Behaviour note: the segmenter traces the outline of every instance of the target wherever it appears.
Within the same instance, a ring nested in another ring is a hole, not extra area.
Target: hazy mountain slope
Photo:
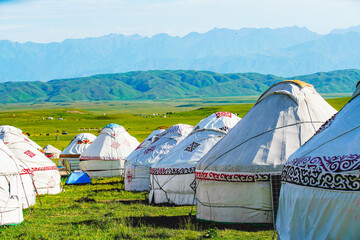
[[[220,29],[214,29],[203,34],[191,33],[183,37],[172,37],[166,34],[159,34],[152,37],[142,37],[138,35],[126,36],[119,34],[112,34],[98,38],[71,39],[58,43],[40,44],[29,42],[21,44],[16,42],[0,41],[0,81],[32,81],[37,80],[46,81],[50,79],[87,76],[100,73],[127,72],[127,71],[161,69],[186,69],[209,70],[223,72],[256,71],[252,67],[254,61],[250,55],[255,54],[263,54],[273,51],[293,46],[320,38],[321,36],[305,28],[295,27],[273,29],[242,29],[238,30]],[[236,57],[243,57],[249,60],[248,64],[237,65],[227,63],[236,61]],[[275,65],[261,72],[277,73]],[[225,59],[226,63],[218,60]]]
[[[198,97],[207,97],[259,95],[276,82],[286,80],[286,78],[270,75],[265,75],[257,73],[239,73],[223,74],[206,71],[187,71],[183,70],[169,71],[140,71],[116,74],[110,74],[96,75],[89,77],[57,80],[53,80],[48,82],[12,82],[0,83],[0,103],[35,102],[43,101],[52,102],[89,101],[103,100],[160,99]],[[337,93],[352,92],[356,84],[360,79],[360,70],[341,70],[331,72],[319,73],[294,77],[288,79],[299,79],[313,84],[318,91],[322,93]]]

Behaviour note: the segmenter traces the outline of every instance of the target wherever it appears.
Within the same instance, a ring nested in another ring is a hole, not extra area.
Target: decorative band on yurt
[[[150,168],[150,174],[153,175],[176,175],[187,174],[191,174],[195,173],[195,167],[191,167],[187,168],[186,167],[184,168]]]
[[[249,182],[266,181],[270,181],[270,176],[273,174],[277,174],[275,173],[236,173],[224,172],[204,171],[195,171],[195,175],[196,179],[201,180],[223,181],[226,182]]]

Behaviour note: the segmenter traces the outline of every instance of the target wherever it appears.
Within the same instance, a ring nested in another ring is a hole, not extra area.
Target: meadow
[[[219,224],[197,221],[195,217],[196,213],[196,206],[149,205],[146,192],[137,193],[124,191],[123,178],[109,178],[107,179],[95,179],[92,185],[72,186],[64,185],[64,192],[57,195],[49,195],[41,196],[42,205],[37,199],[37,204],[33,207],[24,211],[25,221],[19,225],[0,227],[0,239],[164,239],[200,239],[204,238],[225,239],[271,239],[274,234],[272,225],[252,224]],[[70,106],[61,106],[45,107],[30,105],[16,106],[16,110],[8,105],[0,105],[0,125],[13,125],[30,134],[30,138],[43,147],[49,144],[63,150],[75,135],[82,132],[90,132],[97,135],[100,129],[110,123],[116,123],[123,126],[140,141],[144,140],[152,131],[160,126],[169,126],[179,123],[194,125],[207,116],[214,112],[221,111],[230,111],[243,117],[253,104],[253,99],[245,99],[250,103],[234,104],[231,99],[223,105],[213,106],[215,101],[209,100],[201,102],[181,102],[171,101],[146,103],[142,102],[107,102],[74,104]],[[328,99],[328,102],[338,110],[350,99],[349,97]],[[47,120],[50,116],[54,120]],[[66,183],[64,178],[61,183]]]

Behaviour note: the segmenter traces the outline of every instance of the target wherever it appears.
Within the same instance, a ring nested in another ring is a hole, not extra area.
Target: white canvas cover
[[[58,170],[56,164],[49,159],[32,144],[24,138],[24,136],[21,132],[17,131],[12,131],[12,129],[0,129],[0,138],[13,153],[25,166],[24,174],[28,171],[33,174],[33,178],[36,189],[39,194],[56,194],[61,191],[60,186],[60,175]]]
[[[360,98],[358,94],[360,90],[359,85],[354,93],[352,100],[345,105],[340,111],[326,122],[310,140],[289,157],[282,171],[282,184],[279,202],[279,208],[276,221],[279,239],[360,239],[360,151],[359,147],[360,141]]]
[[[153,142],[154,142],[158,135],[165,131],[165,129],[159,129],[155,130],[141,143],[139,145],[127,158],[133,158],[130,156],[138,154],[139,151],[138,150],[146,148]]]
[[[125,190],[132,191],[149,191],[149,184],[150,168],[151,164],[156,162],[162,157],[167,154],[170,150],[178,144],[193,130],[193,126],[185,124],[178,124],[169,128],[163,132],[159,134],[154,136],[151,144],[144,148],[139,149],[135,152],[126,158],[125,183]]]
[[[274,85],[265,92],[239,123],[202,158],[196,166],[197,187],[196,191],[197,205],[197,218],[207,220],[220,222],[261,223],[272,223],[272,213],[270,179],[270,175],[275,173],[280,174],[284,163],[289,156],[312,136],[322,124],[336,112],[315,90],[312,85],[299,81],[286,81]]]
[[[95,140],[96,136],[90,133],[83,133],[76,135],[65,149],[61,152],[60,156],[61,160],[58,162],[65,166],[64,161],[68,163],[71,171],[80,169],[79,165],[80,161],[79,157],[90,145],[94,140]]]
[[[103,128],[99,135],[87,149],[80,155],[80,169],[87,173],[90,178],[98,178],[105,177],[122,176],[124,171],[124,165],[125,159],[139,144],[135,137],[132,137],[125,128],[117,124],[110,124]]]
[[[5,146],[3,148],[6,153],[17,165],[17,169],[19,170],[20,174],[21,186],[19,189],[19,193],[21,200],[23,209],[24,208],[25,209],[32,206],[36,204],[36,194],[34,186],[33,173],[30,168],[24,163],[19,160],[3,142],[4,141],[0,141],[0,145]]]
[[[223,137],[239,122],[240,118],[229,112],[217,112],[212,114],[198,123],[190,134],[167,154],[151,166],[150,175],[150,181],[151,187],[149,200],[157,204],[162,203],[169,203],[179,205],[191,205],[195,204],[195,193],[194,189],[195,177],[195,164]]]
[[[53,159],[58,159],[60,155],[61,151],[53,146],[49,144],[50,145],[46,145],[43,149],[44,153],[48,158]]]
[[[23,140],[27,142],[30,144],[35,148],[41,152],[43,152],[43,148],[35,142],[28,137],[28,135],[18,128],[17,128],[13,126],[7,125],[4,125],[0,126],[0,132],[7,132],[7,134],[13,134],[17,136],[17,137],[21,136],[25,139]]]
[[[9,150],[1,140],[0,143],[0,225],[15,224],[21,223],[23,220],[22,204],[21,200],[20,191],[22,187],[19,170],[16,163]]]

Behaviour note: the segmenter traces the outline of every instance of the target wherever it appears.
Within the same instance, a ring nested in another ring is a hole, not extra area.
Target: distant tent
[[[90,133],[83,133],[76,135],[65,149],[61,152],[60,156],[61,160],[58,162],[64,161],[68,163],[71,171],[74,170],[78,170],[80,169],[79,165],[80,161],[79,158],[82,153],[89,147],[91,143],[95,140],[96,136]],[[67,165],[63,163],[60,165],[62,165],[66,166]]]
[[[351,100],[335,115],[324,124],[311,139],[290,156],[284,166],[282,173],[282,184],[279,202],[279,207],[276,225],[280,239],[360,239],[360,180],[359,176],[360,168],[360,84],[358,83]]]
[[[12,157],[10,150],[6,147],[4,143],[0,141],[0,225],[17,224],[23,222],[22,202],[19,190],[22,188],[21,180],[19,171],[16,163]]]
[[[76,170],[72,172],[66,181],[66,184],[69,185],[76,185],[92,183],[91,180],[87,174],[81,170]]]
[[[58,149],[49,144],[50,145],[46,145],[43,149],[45,156],[46,156],[51,159],[59,159],[59,158],[61,151]]]
[[[87,173],[91,178],[95,178],[119,176],[124,176],[124,166],[125,158],[140,144],[137,140],[129,134],[125,128],[117,124],[110,124],[103,128],[99,135],[87,149],[80,155],[80,169]]]
[[[150,171],[150,181],[151,187],[149,200],[157,204],[162,203],[170,203],[178,205],[193,205],[195,202],[195,193],[193,184],[195,183],[195,164],[223,137],[240,121],[240,118],[229,112],[216,112],[207,117],[199,122],[188,136],[158,161],[152,164]]]
[[[178,124],[169,128],[163,132],[152,137],[152,142],[147,147],[143,147],[133,152],[126,158],[125,173],[125,190],[132,191],[148,191],[149,187],[150,165],[158,161],[162,157],[167,154],[170,150],[178,144],[193,130],[193,126],[188,125],[184,124]]]
[[[221,222],[252,223],[273,223],[272,190],[277,190],[271,187],[270,180],[275,175],[280,175],[283,165],[289,156],[312,136],[324,122],[336,112],[316,91],[310,84],[295,80],[277,83],[260,96],[256,103],[236,126],[205,155],[197,164],[195,172],[196,178],[197,218],[207,220]]]
[[[33,144],[26,139],[21,132],[12,130],[15,128],[4,128],[0,127],[0,138],[14,154],[18,159],[28,167],[30,172],[33,173],[33,177],[36,188],[39,194],[56,194],[61,191],[60,186],[60,175],[56,165],[41,152],[35,148]]]

